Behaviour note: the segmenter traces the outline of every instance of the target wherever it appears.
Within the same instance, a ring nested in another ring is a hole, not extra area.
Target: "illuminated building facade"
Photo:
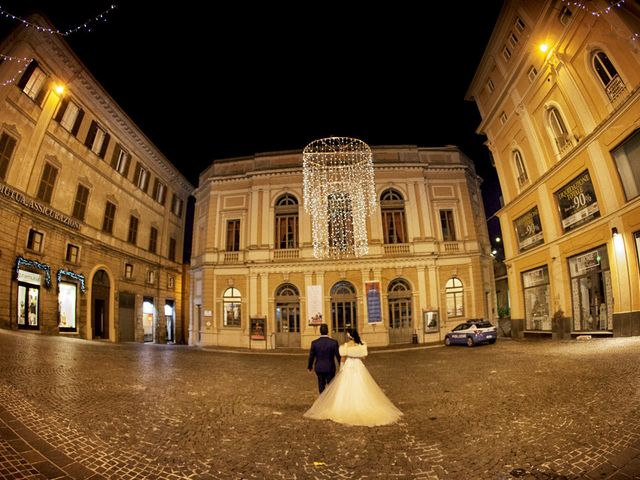
[[[182,257],[185,220],[185,203],[194,188],[152,144],[92,76],[60,36],[20,26],[2,42],[0,51],[7,56],[0,64],[0,213],[0,327],[113,341],[179,341],[183,339],[182,290]],[[35,15],[29,21],[51,28],[44,18]]]
[[[216,160],[200,176],[196,197],[191,264],[190,344],[231,346],[257,349],[306,348],[319,334],[318,324],[327,323],[334,338],[342,341],[347,327],[356,327],[370,346],[417,342],[422,343],[440,342],[445,332],[467,318],[494,318],[492,261],[483,206],[474,165],[457,147],[429,148],[396,146],[372,148],[377,210],[367,220],[368,252],[365,256],[327,260],[314,258],[311,218],[304,210],[302,152],[265,153],[249,157]]]
[[[511,303],[512,332],[518,335],[541,333],[563,338],[582,334],[627,336],[640,334],[640,88],[639,11],[636,2],[619,2],[615,7],[606,2],[588,2],[578,7],[572,2],[550,1],[534,2],[509,0],[505,3],[467,95],[478,106],[482,119],[478,131],[487,135],[504,198],[504,206],[498,213],[502,230]]]

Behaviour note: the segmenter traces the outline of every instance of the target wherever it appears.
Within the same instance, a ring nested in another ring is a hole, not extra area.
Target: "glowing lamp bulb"
[[[539,45],[539,49],[542,53],[546,53],[549,49],[549,45],[545,43],[543,43]]]
[[[64,86],[60,85],[56,85],[55,87],[55,91],[58,95],[62,95],[64,92]]]

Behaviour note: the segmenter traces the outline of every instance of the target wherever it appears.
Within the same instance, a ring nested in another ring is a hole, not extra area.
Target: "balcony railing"
[[[273,251],[273,260],[282,260],[299,259],[299,249],[277,249]]]
[[[624,83],[618,75],[614,76],[606,87],[607,94],[612,102],[613,103],[627,91],[626,87]]]
[[[238,263],[239,261],[239,252],[224,252],[224,263]]]
[[[383,246],[385,255],[406,255],[410,253],[410,244],[387,244]]]
[[[460,251],[459,242],[448,242],[444,241],[443,244],[444,249],[445,253],[455,253]]]

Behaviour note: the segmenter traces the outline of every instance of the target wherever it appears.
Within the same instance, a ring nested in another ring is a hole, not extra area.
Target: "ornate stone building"
[[[191,271],[191,344],[235,346],[265,349],[281,347],[307,348],[318,335],[318,323],[327,322],[334,338],[341,339],[347,327],[356,326],[369,345],[441,341],[444,333],[460,321],[470,318],[494,318],[492,260],[478,178],[472,163],[457,147],[431,148],[397,146],[373,148],[373,156],[378,210],[368,221],[369,253],[362,257],[337,260],[314,259],[310,218],[303,206],[302,152],[266,153],[244,158],[217,160],[200,175],[196,196]]]
[[[0,68],[0,222],[0,327],[7,328],[121,341],[179,341],[183,338],[182,291],[182,257],[185,220],[185,203],[194,188],[143,134],[92,76],[60,36],[20,26],[2,42],[0,50],[5,56]],[[44,18],[36,16],[29,21],[51,28]]]
[[[504,5],[467,95],[478,106],[482,119],[478,131],[487,135],[504,197],[504,207],[498,212],[504,243],[514,332],[552,334],[562,337],[582,334],[605,335],[640,335],[640,274],[639,267],[640,219],[640,51],[638,44],[640,17],[637,2],[618,2],[615,7],[602,1],[585,2],[580,8],[572,2],[507,0]]]

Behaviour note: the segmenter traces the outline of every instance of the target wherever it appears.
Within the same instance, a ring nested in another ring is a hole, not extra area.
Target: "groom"
[[[318,378],[318,382],[319,392],[322,393],[328,383],[334,378],[336,371],[336,366],[334,362],[334,357],[340,363],[339,345],[337,341],[328,336],[328,324],[321,324],[320,329],[321,336],[312,342],[309,355],[308,364],[308,371],[312,373],[315,360],[315,371]]]

